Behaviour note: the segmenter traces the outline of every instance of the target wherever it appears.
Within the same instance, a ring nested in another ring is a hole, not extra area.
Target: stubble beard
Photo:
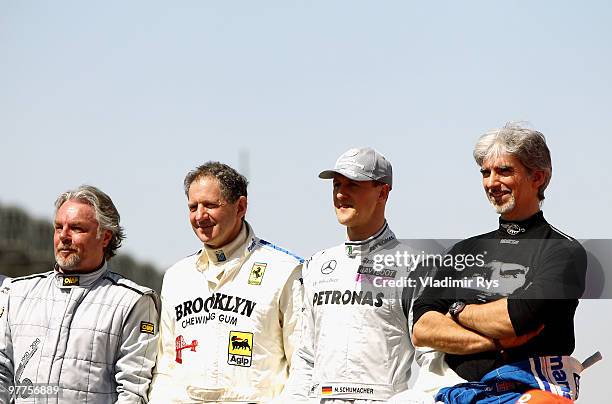
[[[516,199],[515,201],[514,195],[510,194],[509,196],[509,200],[507,202],[500,204],[496,203],[495,199],[491,196],[487,196],[491,204],[495,209],[497,214],[504,214],[514,209],[516,204]]]
[[[72,270],[77,269],[81,262],[81,258],[78,253],[74,252],[64,259],[59,252],[55,254],[56,261],[59,266],[62,270],[66,270],[68,271]]]

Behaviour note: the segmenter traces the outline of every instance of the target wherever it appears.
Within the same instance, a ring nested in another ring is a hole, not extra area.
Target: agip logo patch
[[[253,334],[248,332],[230,331],[228,349],[228,364],[231,365],[245,367],[250,367],[252,362]]]
[[[251,270],[249,277],[248,284],[253,285],[261,285],[262,280],[267,266],[267,263],[254,263]]]

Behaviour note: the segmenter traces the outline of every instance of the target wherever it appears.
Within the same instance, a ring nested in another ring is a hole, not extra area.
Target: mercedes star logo
[[[330,274],[335,268],[337,264],[338,263],[334,260],[329,260],[323,264],[321,268],[321,272],[324,274]]]

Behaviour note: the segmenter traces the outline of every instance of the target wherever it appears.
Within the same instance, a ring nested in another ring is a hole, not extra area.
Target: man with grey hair
[[[209,162],[189,172],[184,181],[190,224],[203,247],[197,252],[183,259],[167,270],[164,277],[161,296],[162,306],[159,355],[149,397],[151,403],[235,402],[258,403],[277,399],[284,388],[295,344],[299,334],[299,311],[302,293],[300,274],[301,259],[283,249],[255,236],[253,229],[245,219],[247,208],[247,179],[232,168],[219,162]]]
[[[470,266],[460,271],[451,264],[439,266],[434,285],[426,289],[414,305],[413,343],[418,347],[429,347],[444,353],[442,366],[429,363],[421,369],[421,379],[436,380],[429,372],[434,369],[453,380],[463,380],[468,382],[439,390],[435,399],[444,402],[514,402],[525,391],[532,388],[551,390],[559,395],[575,399],[578,393],[578,376],[583,367],[571,356],[575,346],[573,317],[584,288],[586,268],[586,252],[578,242],[555,228],[544,219],[541,204],[552,173],[550,153],[543,134],[511,122],[504,127],[485,133],[474,148],[474,158],[480,168],[485,194],[500,216],[498,230],[458,242],[448,253],[456,262],[469,256],[475,257]],[[455,287],[445,287],[442,281],[451,279]]]
[[[155,361],[157,341],[159,299],[152,290],[138,285],[111,271],[110,261],[124,238],[124,232],[119,223],[120,216],[109,196],[93,186],[83,185],[76,189],[62,193],[55,202],[54,237],[53,241],[56,264],[52,271],[13,279],[10,284],[3,315],[0,319],[0,402],[29,402],[36,401],[106,403],[145,403]]]

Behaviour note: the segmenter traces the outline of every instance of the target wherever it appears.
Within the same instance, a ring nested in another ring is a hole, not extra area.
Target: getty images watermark
[[[500,287],[499,279],[487,279],[485,275],[477,276],[472,272],[469,277],[458,278],[451,276],[439,278],[435,278],[430,271],[434,268],[451,268],[458,272],[462,272],[468,270],[472,271],[477,268],[484,272],[487,266],[485,259],[487,252],[477,253],[461,253],[455,254],[427,253],[422,250],[418,253],[411,252],[406,250],[391,252],[375,254],[372,258],[372,284],[377,287],[407,287],[411,288],[426,287],[435,287],[446,288],[451,287],[470,288],[474,287],[490,289]],[[412,274],[421,268],[421,273],[416,276],[388,276],[396,274],[396,270],[389,268],[404,268]]]
[[[364,288],[374,288],[378,290],[389,288],[440,288],[440,292],[454,290],[453,296],[470,297],[476,296],[486,298],[497,296],[507,296],[520,288],[529,288],[531,280],[539,271],[546,270],[541,267],[543,261],[529,259],[545,251],[547,260],[553,260],[556,265],[563,265],[564,253],[567,249],[568,240],[546,240],[544,250],[542,240],[471,239],[467,241],[443,239],[405,239],[392,246],[388,244],[383,247],[372,248],[367,256],[361,258],[356,280],[362,283]],[[571,273],[578,268],[573,268],[571,259],[568,258],[566,271],[570,274],[559,289],[559,295],[554,298],[612,298],[612,284],[605,275],[612,266],[612,239],[580,240],[587,254],[587,268],[584,293]],[[550,298],[548,293],[542,296]]]

